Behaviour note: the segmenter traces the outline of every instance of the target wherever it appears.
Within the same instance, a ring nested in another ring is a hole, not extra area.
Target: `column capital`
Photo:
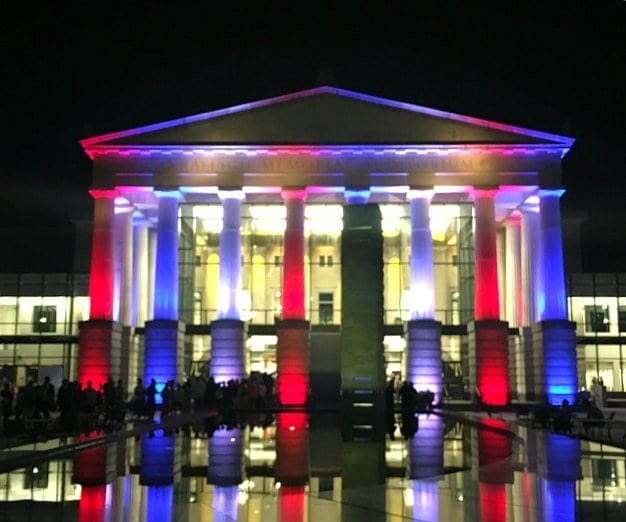
[[[521,212],[518,210],[513,210],[506,216],[505,221],[506,225],[515,226],[520,226],[521,224]]]
[[[90,189],[89,194],[95,199],[114,199],[119,196],[119,192],[114,189]]]
[[[474,200],[481,198],[493,198],[497,195],[499,191],[499,187],[489,186],[474,186],[469,192],[470,197]]]
[[[157,198],[174,198],[178,200],[182,198],[182,193],[178,189],[158,188],[158,187],[153,191]]]
[[[370,194],[370,186],[356,186],[354,187],[346,187],[344,190],[344,197],[346,201],[349,205],[353,204],[358,205],[366,204],[368,202]]]
[[[305,200],[307,196],[307,191],[306,187],[281,187],[281,197],[285,200],[292,199]]]
[[[245,200],[245,193],[241,187],[218,187],[218,196],[221,202],[227,199],[236,199],[241,201]]]
[[[554,188],[540,188],[538,192],[539,197],[542,198],[548,196],[555,196],[559,198],[565,193],[565,188],[556,187]]]
[[[407,192],[406,196],[407,200],[411,201],[411,200],[420,198],[423,199],[429,199],[429,201],[433,197],[435,192],[433,187],[423,187],[411,186]]]

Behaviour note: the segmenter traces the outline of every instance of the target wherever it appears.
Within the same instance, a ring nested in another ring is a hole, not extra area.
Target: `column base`
[[[307,403],[309,395],[309,322],[304,320],[289,319],[276,322],[278,339],[277,348],[277,366],[278,374],[276,386],[278,403],[282,405],[299,406]]]
[[[115,445],[110,445],[92,448],[76,453],[73,460],[73,469],[72,482],[85,486],[103,486],[113,481],[117,475],[116,468],[117,453]],[[89,440],[89,436],[80,436],[79,441]]]
[[[94,319],[79,323],[79,346],[77,379],[81,387],[85,387],[90,380],[94,389],[98,390],[100,386],[106,382],[110,376],[116,381],[119,377],[122,328],[121,324],[115,321]]]
[[[167,381],[173,380],[179,383],[183,376],[182,358],[185,326],[183,322],[176,320],[168,320],[156,319],[145,322],[145,354],[143,378],[145,387],[149,385],[152,378],[157,382],[157,391],[161,391]],[[156,396],[159,403],[160,396]]]
[[[533,337],[535,380],[535,392],[538,399],[554,405],[560,405],[565,398],[572,406],[575,402],[578,389],[576,348],[576,323],[566,320],[545,320],[533,325]]]
[[[308,414],[303,412],[283,412],[276,415],[276,449],[275,476],[278,481],[287,486],[303,486],[307,484],[310,478],[309,465]]]
[[[238,428],[230,430],[217,429],[209,439],[209,459],[207,471],[207,482],[212,485],[225,487],[232,486],[237,486],[242,483],[243,475],[243,430]]]
[[[244,353],[245,341],[247,333],[245,322],[235,319],[219,319],[211,323],[211,336],[210,371],[211,375],[217,383],[226,382],[233,379],[238,380],[243,378],[245,374],[245,362]]]
[[[166,436],[163,431],[157,431],[152,438],[147,434],[142,435],[141,444],[140,485],[145,486],[167,486],[173,484],[179,478],[181,470],[181,438],[173,434]]]
[[[433,320],[412,320],[407,323],[407,369],[408,379],[414,386],[417,391],[424,391],[429,390],[435,394],[434,404],[440,403],[443,397],[443,392],[441,340],[441,323]]]
[[[510,391],[509,386],[508,361],[508,323],[500,320],[479,320],[468,323],[468,332],[470,367],[470,391],[478,395],[483,404],[491,406],[504,406],[508,404]]]

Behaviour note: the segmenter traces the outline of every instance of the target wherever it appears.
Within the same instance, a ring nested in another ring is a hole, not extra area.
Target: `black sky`
[[[0,173],[3,188],[2,217],[4,224],[47,224],[91,216],[91,203],[86,191],[90,183],[90,163],[77,143],[80,138],[179,117],[313,87],[321,70],[330,70],[338,87],[445,110],[572,136],[578,141],[564,162],[564,183],[568,190],[563,200],[564,215],[584,214],[598,220],[612,205],[623,218],[626,199],[626,124],[626,1],[596,1],[532,3],[486,2],[413,2],[407,6],[365,7],[365,3],[324,8],[291,4],[285,9],[263,5],[201,3],[133,2],[133,6],[109,4],[19,6],[3,4],[0,13],[1,90],[3,131]],[[622,244],[626,261],[626,237],[613,227],[610,242]],[[596,255],[589,268],[603,260]]]

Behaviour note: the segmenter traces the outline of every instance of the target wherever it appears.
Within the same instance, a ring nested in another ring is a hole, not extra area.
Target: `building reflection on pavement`
[[[626,515],[625,451],[522,427],[504,419],[486,418],[467,424],[434,414],[419,414],[417,431],[412,438],[392,441],[387,437],[347,437],[340,416],[283,411],[270,421],[250,427],[242,418],[228,429],[218,426],[209,438],[196,438],[193,433],[160,430],[74,454],[73,458],[54,461],[0,475],[0,520],[36,520],[45,512],[47,520],[116,521],[186,520],[191,521],[331,521],[398,520],[510,521],[608,519]]]

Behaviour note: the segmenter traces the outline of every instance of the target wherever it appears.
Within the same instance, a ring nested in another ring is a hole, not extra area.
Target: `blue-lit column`
[[[444,451],[443,442],[444,436],[443,419],[436,415],[419,415],[419,428],[414,437],[410,440],[409,453],[410,460],[409,477],[412,481],[413,491],[413,519],[434,522],[439,521],[439,479],[444,475]]]
[[[543,515],[542,519],[548,522],[557,521],[576,520],[576,481],[582,477],[580,462],[581,458],[581,443],[579,439],[548,433],[544,433],[539,436],[544,437],[539,467],[541,486],[541,503]]]
[[[439,403],[442,398],[443,385],[442,380],[441,323],[435,320],[435,303],[433,253],[432,237],[430,227],[430,202],[433,195],[433,190],[418,190],[414,189],[409,191],[407,196],[410,202],[411,237],[410,264],[410,319],[407,326],[407,375],[417,391],[429,390],[435,394],[435,403]]]
[[[147,434],[142,435],[141,444],[140,485],[146,486],[146,501],[145,518],[146,522],[150,522],[154,520],[173,521],[174,484],[180,479],[181,469],[181,451],[179,438],[174,433],[167,436],[162,429],[154,432],[151,436]]]
[[[245,324],[241,319],[240,301],[242,264],[241,241],[241,207],[244,194],[242,190],[220,190],[219,195],[223,208],[223,226],[220,236],[219,257],[218,318],[211,323],[211,359],[210,366],[211,374],[217,382],[224,382],[233,379],[241,379],[244,375],[244,362]]]
[[[184,334],[184,324],[178,320],[178,206],[180,193],[175,190],[154,192],[158,198],[158,215],[154,295],[154,318],[146,322],[145,335],[144,381],[147,385],[153,378],[157,383],[157,401],[160,401],[160,392],[168,380],[179,381],[182,374],[182,361]]]
[[[566,399],[574,405],[578,386],[577,372],[575,324],[567,319],[567,309],[560,211],[560,199],[563,189],[539,190],[539,198],[542,260],[543,292],[539,312],[540,322],[533,326],[533,340],[535,361],[535,380],[536,392],[539,397],[545,397],[550,404],[559,404]]]
[[[238,487],[243,479],[243,446],[244,432],[240,427],[232,429],[217,429],[209,440],[209,453],[207,473],[207,482],[213,485],[213,500],[212,504],[214,520],[218,522],[233,520],[237,520],[237,511]]]

